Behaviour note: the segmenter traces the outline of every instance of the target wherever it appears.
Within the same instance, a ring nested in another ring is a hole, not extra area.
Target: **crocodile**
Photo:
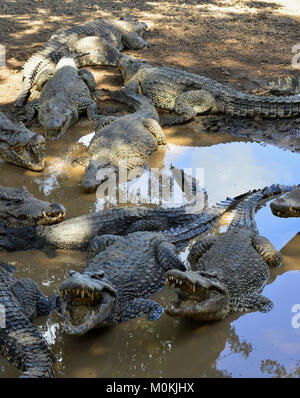
[[[229,198],[213,207],[207,208],[192,222],[177,227],[162,231],[141,231],[129,233],[125,236],[115,235],[106,235],[96,236],[90,243],[88,250],[88,263],[81,272],[70,270],[68,278],[62,282],[59,288],[61,296],[61,312],[66,333],[74,335],[83,335],[91,329],[114,325],[144,315],[150,320],[157,320],[163,311],[162,307],[154,301],[149,299],[150,296],[164,287],[164,275],[167,270],[175,268],[184,272],[185,266],[178,256],[177,250],[183,247],[191,239],[203,232],[216,223],[220,216],[229,208],[239,201],[240,197],[232,199]]]
[[[9,120],[7,116],[0,112],[0,157],[5,161],[30,170],[39,172],[43,170],[45,166],[45,157],[44,153],[45,149],[45,141],[44,137],[27,129],[22,123],[17,124]]]
[[[80,67],[88,65],[105,65],[116,66],[119,58],[119,51],[126,49],[139,49],[149,45],[141,37],[147,27],[145,23],[123,18],[119,20],[113,20],[106,18],[100,18],[83,24],[75,25],[69,28],[62,29],[52,35],[50,39],[45,45],[29,58],[23,67],[23,79],[19,94],[15,102],[15,107],[20,107],[25,104],[30,93],[31,88],[36,84],[36,79],[42,75],[54,69],[56,65],[63,56],[68,55],[71,51],[83,56],[77,59],[76,67]]]
[[[300,185],[299,188],[293,191],[288,193],[281,198],[278,198],[270,204],[270,208],[271,208],[273,214],[280,217],[300,217]]]
[[[79,120],[79,113],[86,112],[90,120],[96,120],[100,117],[97,113],[97,105],[95,101],[97,97],[96,82],[91,72],[84,68],[79,70],[76,67],[75,62],[73,57],[64,57],[58,63],[54,72],[53,77],[48,76],[49,80],[42,86],[40,97],[27,104],[25,108],[26,112],[23,118],[28,121],[32,120],[36,112],[38,112],[38,118],[45,131],[46,137],[53,138],[57,138],[64,134],[68,128],[74,125]]]
[[[119,61],[119,68],[125,83],[138,92],[150,98],[155,106],[161,109],[175,112],[175,115],[167,118],[163,125],[168,126],[188,122],[194,118],[197,114],[209,114],[222,113],[233,116],[240,117],[253,117],[260,116],[266,118],[289,118],[300,114],[300,97],[296,95],[279,97],[271,96],[258,96],[237,91],[227,86],[209,78],[200,75],[187,72],[178,68],[162,67],[153,67],[146,62],[127,55],[122,55]]]
[[[89,146],[88,151],[90,160],[85,172],[81,185],[84,191],[89,192],[95,191],[99,185],[113,176],[114,178],[118,175],[119,167],[128,170],[144,166],[146,158],[156,151],[159,145],[166,145],[166,138],[159,124],[159,117],[155,108],[148,98],[138,94],[132,93],[128,90],[122,90],[116,91],[104,90],[112,99],[126,103],[134,108],[135,112],[121,117],[109,116],[104,116],[96,123],[95,134]]]
[[[26,187],[22,187],[18,189],[9,187],[4,187],[0,185],[0,222],[5,223],[6,226],[23,227],[33,225],[49,225],[61,222],[64,218],[65,214],[65,208],[61,205],[57,203],[50,203],[36,198],[27,191]]]
[[[216,235],[212,233],[201,237],[193,244],[188,256],[188,260],[192,269],[185,272],[176,269],[168,271],[165,276],[167,285],[173,287],[177,290],[176,297],[166,309],[166,313],[173,317],[184,316],[199,321],[214,321],[222,319],[233,313],[253,311],[269,312],[273,306],[272,301],[259,293],[270,277],[270,267],[279,266],[282,260],[281,256],[269,240],[259,234],[254,218],[255,210],[259,203],[274,195],[281,194],[295,188],[278,185],[274,185],[253,193],[240,202],[234,210],[231,223],[226,232]]]
[[[90,242],[95,236],[109,233],[112,235],[123,235],[138,231],[158,231],[171,228],[190,223],[198,219],[200,213],[207,205],[207,195],[205,191],[195,184],[195,180],[187,179],[187,189],[184,181],[184,191],[189,190],[192,198],[188,203],[175,207],[160,207],[130,206],[108,209],[69,219],[55,225],[33,225],[21,227],[10,226],[0,222],[0,251],[8,251],[38,249],[51,253],[57,249],[86,250]],[[177,173],[173,173],[175,178],[179,178]]]
[[[59,307],[59,296],[55,295],[48,298],[42,293],[37,283],[31,279],[25,278],[17,279],[14,274],[15,267],[5,263],[0,263],[0,354],[22,372],[22,377],[31,378],[46,378],[55,377],[55,360],[46,341],[38,330],[33,326],[32,322],[37,316],[50,314],[55,308]]]

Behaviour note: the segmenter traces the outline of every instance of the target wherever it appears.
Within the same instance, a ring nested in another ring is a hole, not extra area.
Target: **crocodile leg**
[[[84,68],[78,70],[78,74],[82,79],[85,83],[89,89],[94,100],[97,100],[101,95],[97,89],[96,83],[95,79],[93,75],[88,69]]]
[[[235,312],[259,311],[265,313],[269,311],[273,308],[274,305],[272,301],[266,297],[262,295],[255,293],[251,293],[240,297],[236,299],[232,304],[231,302],[231,310]]]
[[[13,293],[17,298],[24,308],[29,319],[33,319],[40,315],[47,315],[57,308],[59,303],[59,295],[54,295],[48,298],[42,292],[36,282],[30,279],[26,278],[22,278],[17,280],[17,281],[11,288]]]
[[[208,236],[195,242],[192,247],[188,256],[188,260],[191,265],[196,265],[196,264],[202,255],[214,244],[216,240],[216,236]]]
[[[122,37],[124,45],[129,49],[137,50],[145,47],[149,47],[149,44],[141,37],[135,32],[131,32],[124,34],[123,37]]]
[[[34,119],[35,116],[39,109],[40,103],[39,104],[39,99],[36,99],[32,101],[25,106],[25,110],[24,114],[19,113],[18,115],[18,119],[23,121],[25,122],[29,122]]]
[[[264,237],[259,235],[255,235],[252,240],[253,245],[256,250],[261,257],[266,261],[269,266],[279,266],[282,262],[282,258],[281,254],[277,251],[273,245],[268,239]]]
[[[37,309],[38,315],[47,315],[49,314],[56,309],[60,308],[60,296],[58,295],[53,295],[49,297],[45,296],[42,292],[39,293],[37,304]]]
[[[126,303],[126,307],[122,319],[125,321],[135,318],[139,316],[148,315],[149,320],[158,320],[163,312],[163,309],[157,302],[150,300],[142,298],[136,298]]]
[[[164,126],[170,126],[175,124],[179,124],[187,122],[194,118],[198,114],[202,114],[208,112],[215,112],[217,108],[216,102],[214,96],[206,90],[194,90],[183,93],[176,98],[175,103],[174,110],[177,115],[169,118],[164,122]]]
[[[91,120],[99,120],[102,116],[98,114],[97,104],[95,102],[91,104],[87,107],[87,115],[90,121]]]
[[[153,119],[149,118],[148,118],[143,121],[143,124],[155,138],[157,141],[158,145],[165,145],[166,143],[166,139],[165,135],[162,130],[161,127],[157,121]]]
[[[184,264],[180,259],[177,254],[176,247],[172,244],[166,241],[158,241],[156,244],[156,248],[157,258],[159,262],[165,271],[172,269],[178,269],[186,272],[186,268]]]

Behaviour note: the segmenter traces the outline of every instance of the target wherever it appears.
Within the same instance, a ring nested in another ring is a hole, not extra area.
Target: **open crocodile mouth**
[[[60,127],[56,128],[48,128],[44,127],[44,132],[47,139],[57,139],[61,137],[66,131],[66,127],[65,129],[63,123]]]
[[[64,220],[65,216],[65,210],[62,205],[60,209],[59,209],[55,212],[51,211],[51,212],[42,211],[41,215],[35,218],[34,222],[35,224],[44,225],[50,225],[54,224],[59,223]]]
[[[225,316],[228,310],[229,298],[226,287],[219,281],[217,279],[214,273],[204,273],[189,271],[184,272],[176,270],[171,270],[166,273],[166,285],[169,287],[175,288],[176,296],[171,303],[166,309],[166,313],[171,316],[184,316],[203,321],[221,319]]]
[[[61,310],[64,321],[64,329],[68,334],[77,335],[81,335],[87,332],[97,326],[105,326],[105,321],[112,311],[116,298],[116,294],[115,290],[105,283],[99,285],[96,289],[84,287],[72,283],[71,287],[66,287],[68,279],[60,286],[61,306]]]
[[[20,144],[12,145],[0,145],[0,156],[6,161],[22,167],[26,168],[30,170],[39,172],[44,170],[45,166],[45,142],[41,142],[34,145],[30,144],[30,143],[24,146]]]

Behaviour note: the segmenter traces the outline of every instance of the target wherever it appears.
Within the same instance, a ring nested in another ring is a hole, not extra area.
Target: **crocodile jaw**
[[[42,105],[39,111],[38,116],[39,121],[43,127],[47,138],[54,139],[58,138],[64,134],[67,130],[73,123],[75,119],[74,113],[72,109],[63,101],[58,101],[56,103],[49,101]]]
[[[179,316],[188,317],[198,321],[210,321],[223,319],[229,314],[229,295],[226,286],[215,278],[208,275],[203,276],[200,272],[188,271],[184,272],[176,270],[171,270],[166,273],[166,285],[177,289],[177,296],[166,309],[167,314],[174,317]]]
[[[279,198],[272,202],[270,206],[273,214],[279,217],[285,217],[283,218],[292,217],[300,217],[300,202],[295,200],[291,198]]]
[[[33,144],[29,143],[23,146],[22,144],[9,145],[5,142],[0,142],[0,156],[6,161],[25,168],[30,170],[39,172],[45,169],[45,141],[41,141]]]
[[[62,283],[60,287],[61,299],[61,311],[64,322],[64,329],[68,334],[75,335],[83,335],[93,328],[110,325],[107,319],[112,312],[114,308],[116,300],[116,291],[108,282],[102,279],[104,275],[101,274],[97,275],[97,279],[92,279],[96,275],[81,274],[77,272],[71,271],[70,277]]]
[[[57,203],[52,203],[48,208],[48,209],[41,211],[39,215],[34,218],[33,219],[33,224],[44,225],[50,225],[54,224],[59,223],[64,220],[66,211],[64,207],[61,205]]]

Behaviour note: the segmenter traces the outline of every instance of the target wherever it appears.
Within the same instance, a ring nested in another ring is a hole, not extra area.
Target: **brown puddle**
[[[175,319],[163,314],[160,320],[153,322],[141,318],[107,329],[95,330],[82,337],[69,336],[63,332],[59,315],[54,313],[48,318],[43,316],[34,323],[47,339],[57,359],[59,377],[242,377],[298,376],[300,372],[300,328],[294,328],[291,322],[294,315],[291,311],[293,305],[300,302],[299,290],[300,276],[300,250],[299,219],[280,219],[273,216],[267,203],[257,214],[257,221],[260,233],[271,240],[284,256],[283,267],[273,271],[269,282],[263,293],[274,301],[276,307],[268,314],[254,313],[228,318],[222,321],[204,325],[184,319]],[[234,196],[251,189],[275,183],[290,184],[297,183],[300,163],[299,155],[273,147],[242,140],[238,141],[236,137],[195,133],[179,127],[166,130],[169,146],[158,151],[149,158],[149,167],[168,167],[172,164],[179,168],[204,168],[204,184],[211,203]],[[48,142],[47,147],[47,169],[42,173],[34,173],[8,164],[0,163],[0,185],[17,187],[23,185],[38,198],[61,203],[67,208],[67,217],[82,215],[100,208],[95,194],[84,194],[79,188],[84,169],[80,167],[72,168],[66,160],[67,148],[81,137],[93,131],[93,124],[84,120],[68,131],[62,140]],[[85,253],[59,250],[56,257],[48,258],[43,252],[35,250],[26,252],[0,253],[0,261],[9,261],[17,267],[17,276],[25,276],[36,280],[46,295],[54,294],[70,269],[80,270],[85,263]],[[0,358],[0,377],[15,377],[20,374],[2,358]],[[165,289],[154,296],[163,306],[168,304],[173,295],[172,291]],[[186,258],[186,249],[181,257]]]

